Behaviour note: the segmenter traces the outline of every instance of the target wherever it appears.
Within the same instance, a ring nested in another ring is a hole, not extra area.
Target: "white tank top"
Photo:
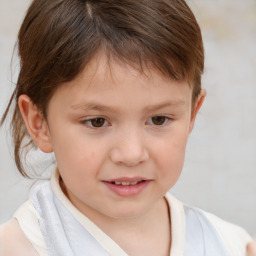
[[[50,181],[41,182],[33,189],[29,200],[18,209],[14,216],[18,221],[23,231],[40,256],[90,256],[94,255],[101,256],[127,256],[127,253],[98,227],[78,210],[71,203],[62,191],[59,185],[59,175],[57,170]],[[232,224],[223,221],[215,216],[193,207],[186,206],[176,199],[170,193],[166,193],[166,198],[170,208],[170,215],[172,222],[172,244],[169,256],[244,256],[247,242],[251,240],[248,234],[242,229]]]

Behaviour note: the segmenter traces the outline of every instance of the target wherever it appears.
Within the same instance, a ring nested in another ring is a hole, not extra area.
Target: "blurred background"
[[[202,29],[205,46],[206,62],[205,73],[203,77],[203,86],[207,91],[207,97],[198,117],[194,130],[190,138],[183,172],[179,181],[171,191],[180,199],[188,204],[196,206],[213,213],[222,218],[242,226],[252,235],[256,236],[256,0],[187,0],[188,3],[194,12]],[[17,57],[15,57],[11,68],[11,59],[18,30],[30,1],[26,0],[0,0],[0,116],[2,115],[13,89],[12,81],[14,82],[17,75]],[[26,199],[32,181],[24,180],[17,172],[12,155],[12,150],[7,127],[1,127],[0,132],[0,223],[9,219],[17,207]]]

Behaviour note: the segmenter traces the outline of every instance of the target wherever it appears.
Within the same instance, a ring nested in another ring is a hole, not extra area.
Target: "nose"
[[[135,166],[144,162],[148,160],[149,156],[148,151],[144,142],[144,140],[143,136],[142,136],[136,132],[129,131],[128,133],[120,135],[119,138],[116,138],[114,145],[110,153],[110,158],[115,164],[119,164],[128,166],[130,167]]]

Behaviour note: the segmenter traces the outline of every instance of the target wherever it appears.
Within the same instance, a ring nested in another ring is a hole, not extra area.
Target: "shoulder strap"
[[[209,220],[206,217],[201,210],[184,205],[185,217],[186,240],[185,245],[184,252],[184,256],[229,256],[228,252],[221,238],[216,230]]]
[[[218,233],[228,249],[229,255],[235,256],[240,255],[245,255],[246,253],[246,249],[247,243],[248,243],[253,240],[252,239],[248,233],[242,228],[238,226],[231,223],[225,221],[212,214],[205,212],[204,213],[204,214],[209,220],[218,232]]]
[[[90,255],[105,256],[109,255],[101,246],[91,235],[74,217],[54,195],[51,189],[50,183],[48,182],[46,183],[40,184],[40,186],[34,194],[33,194],[31,199],[36,209],[40,216],[40,228],[43,234],[47,248],[48,255],[51,256],[61,255],[62,256],[85,256]]]

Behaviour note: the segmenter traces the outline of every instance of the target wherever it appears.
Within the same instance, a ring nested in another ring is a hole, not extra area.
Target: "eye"
[[[91,127],[96,128],[100,128],[106,126],[108,123],[105,118],[99,117],[95,118],[94,118],[87,120],[83,121],[83,123],[84,123]]]
[[[151,117],[149,123],[153,125],[160,126],[161,126],[167,123],[170,119],[169,117],[163,116],[153,116],[155,117]]]

